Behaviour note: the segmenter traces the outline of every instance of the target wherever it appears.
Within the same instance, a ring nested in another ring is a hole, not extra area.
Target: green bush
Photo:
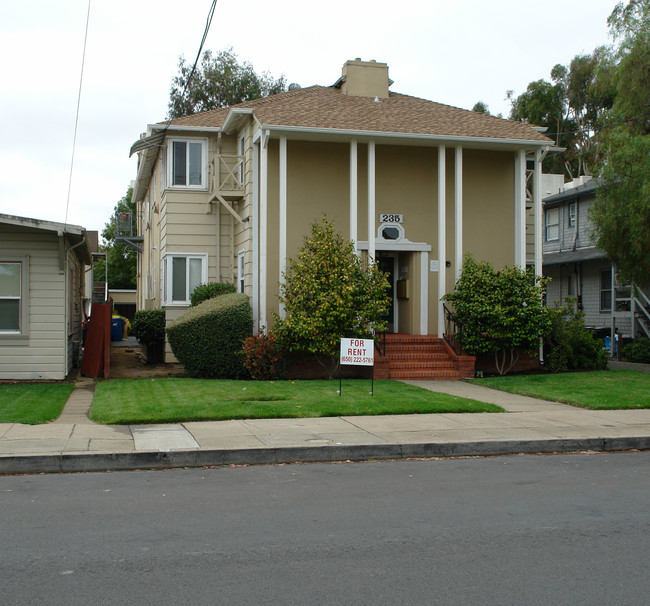
[[[131,334],[135,336],[140,343],[148,347],[155,347],[164,345],[165,337],[165,311],[161,309],[136,311],[131,329]]]
[[[650,339],[643,337],[645,338],[638,338],[624,346],[622,352],[625,359],[630,362],[641,363],[650,363]]]
[[[190,296],[191,306],[193,307],[198,305],[204,301],[226,294],[231,294],[236,292],[236,289],[234,285],[226,283],[208,283],[204,284],[201,284],[196,287]]]
[[[190,309],[167,327],[167,335],[172,350],[179,362],[183,364],[188,375],[192,377],[213,378],[241,378],[245,373],[243,366],[242,347],[244,340],[252,334],[252,313],[248,295],[235,293],[221,296],[205,301],[199,305]]]
[[[551,325],[548,335],[544,338],[545,365],[550,371],[555,372],[575,369],[592,370],[599,370],[607,367],[608,354],[602,347],[602,341],[595,338],[585,326],[584,321],[584,312],[574,310],[575,299],[567,298],[565,305],[561,306],[556,303],[554,308],[549,310]]]
[[[490,263],[476,261],[471,255],[466,254],[461,275],[456,284],[454,292],[444,296],[443,300],[451,302],[455,315],[463,330],[458,336],[459,345],[470,355],[493,354],[499,375],[507,374],[514,368],[521,352],[533,352],[537,350],[540,338],[546,333],[548,326],[548,310],[543,304],[542,297],[547,281],[544,277],[535,276],[532,268],[507,267],[496,271]]]

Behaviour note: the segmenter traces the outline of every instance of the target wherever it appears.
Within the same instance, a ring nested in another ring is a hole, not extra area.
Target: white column
[[[284,275],[286,268],[287,225],[287,140],[285,136],[281,136],[279,144],[279,281],[282,286],[285,282]],[[279,305],[279,314],[281,318],[285,318],[285,309],[283,304]]]
[[[265,330],[268,328],[266,315],[267,283],[267,234],[268,212],[268,136],[263,132],[261,144],[260,177],[260,234],[259,238],[260,252],[260,330]]]
[[[353,244],[355,253],[359,252],[357,243],[358,237],[357,233],[358,201],[358,189],[357,184],[358,178],[357,155],[357,141],[354,140],[350,142],[350,214],[350,239]]]
[[[368,227],[368,252],[369,262],[375,262],[375,186],[375,144],[373,140],[368,143]]]
[[[442,338],[444,331],[444,314],[443,303],[441,299],[446,293],[446,229],[446,149],[444,145],[440,145],[438,149],[438,265],[438,336]]]
[[[514,237],[515,248],[514,253],[515,265],[523,269],[526,264],[526,157],[525,150],[522,149],[515,152],[515,178],[514,183],[515,191],[514,226],[515,232]]]
[[[259,315],[259,290],[260,278],[258,273],[259,267],[259,195],[260,145],[259,139],[254,142],[253,153],[253,178],[252,201],[252,301],[253,331],[256,335],[259,331],[260,320]]]
[[[455,147],[455,257],[454,261],[455,267],[455,282],[461,277],[463,259],[463,192],[462,188],[463,168],[463,151],[461,146]]]
[[[429,300],[428,291],[429,290],[428,285],[429,272],[428,263],[428,252],[422,251],[420,254],[420,335],[428,335],[428,304]]]
[[[533,190],[535,217],[535,249],[534,253],[535,261],[535,271],[536,275],[542,275],[542,185],[541,181],[542,167],[541,150],[538,149],[535,153],[535,162]]]

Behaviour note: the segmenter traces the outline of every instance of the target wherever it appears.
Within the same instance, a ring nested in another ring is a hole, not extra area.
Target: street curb
[[[472,442],[401,444],[314,446],[307,446],[243,449],[216,449],[165,451],[144,451],[124,453],[79,453],[48,455],[10,455],[0,456],[0,474],[67,473],[145,469],[163,469],[212,466],[282,464],[304,462],[330,462],[443,457],[560,453],[587,451],[606,452],[636,450],[650,450],[650,436],[637,437],[568,439],[480,441]]]

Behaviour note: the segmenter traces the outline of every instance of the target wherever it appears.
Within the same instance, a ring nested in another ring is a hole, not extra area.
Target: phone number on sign
[[[370,357],[341,356],[341,364],[362,364],[373,365],[374,360]]]

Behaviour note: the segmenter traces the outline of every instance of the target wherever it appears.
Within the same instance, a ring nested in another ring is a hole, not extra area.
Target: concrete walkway
[[[118,426],[96,424],[88,419],[94,388],[94,380],[80,378],[60,418],[53,423],[42,425],[0,424],[0,473],[52,472],[239,464],[261,464],[306,461],[331,461],[446,456],[494,455],[498,454],[650,449],[650,410],[591,411],[562,404],[515,395],[457,381],[408,381],[424,388],[496,404],[504,408],[504,413],[468,413],[339,417],[329,418],[240,420],[175,424]]]

